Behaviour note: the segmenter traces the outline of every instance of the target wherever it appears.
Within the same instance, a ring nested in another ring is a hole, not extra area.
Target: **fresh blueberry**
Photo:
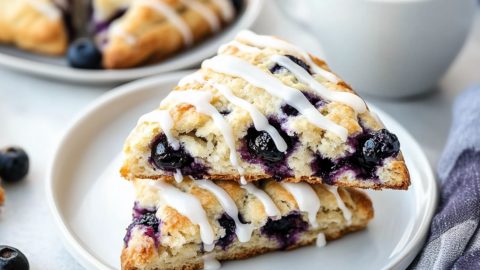
[[[276,146],[271,136],[267,132],[263,131],[258,131],[254,128],[250,128],[247,132],[248,140],[248,146],[252,153],[264,160],[272,162],[278,162],[284,159],[285,153],[279,151]]]
[[[86,69],[97,69],[101,68],[102,54],[92,40],[85,38],[81,38],[72,43],[68,49],[67,56],[68,61],[70,66],[75,68]]]
[[[22,179],[27,175],[29,168],[29,160],[28,156],[24,150],[18,147],[10,147],[0,152],[0,178],[8,182],[14,182],[18,181]]]
[[[301,60],[291,55],[286,55],[289,59],[293,61],[293,62],[301,67],[309,73],[311,74],[310,70],[310,66]],[[270,70],[271,73],[276,73],[283,69],[284,67],[278,64],[275,64]]]
[[[396,136],[385,129],[382,129],[371,134],[370,138],[369,138],[363,143],[362,150],[362,154],[363,160],[366,165],[374,166],[380,164],[383,159],[389,157],[396,155],[399,152],[400,144]]]
[[[0,245],[0,270],[28,270],[29,268],[29,263],[25,255],[17,249],[9,246],[4,245]]]
[[[161,169],[169,171],[182,168],[185,165],[190,163],[194,160],[181,148],[177,150],[173,149],[168,143],[167,138],[163,135],[153,143],[151,154],[151,159],[156,166]]]

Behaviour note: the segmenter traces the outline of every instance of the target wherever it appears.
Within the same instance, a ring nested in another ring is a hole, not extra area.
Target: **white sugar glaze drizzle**
[[[232,46],[237,48],[242,51],[252,53],[257,53],[261,52],[261,50],[255,47],[249,46],[240,42],[234,40],[220,46],[217,52],[220,54],[224,53],[227,49],[228,47]]]
[[[309,222],[315,229],[318,225],[316,217],[321,205],[320,201],[316,193],[312,187],[307,183],[299,182],[301,183],[292,183],[282,182],[281,184],[295,199],[298,205],[300,210],[306,212],[308,216]]]
[[[215,254],[211,253],[203,255],[203,258],[204,268],[202,269],[207,270],[217,270],[221,268],[221,263],[215,258]]]
[[[27,0],[26,3],[27,3],[45,16],[47,17],[51,20],[56,20],[60,18],[61,16],[61,12],[51,3],[47,2],[43,2],[36,0]],[[16,0],[12,0],[10,1],[14,1]]]
[[[217,72],[239,77],[244,79],[255,86],[263,89],[272,95],[282,99],[288,104],[296,109],[312,123],[320,128],[324,129],[333,133],[340,137],[345,142],[348,136],[348,131],[343,127],[333,122],[321,114],[308,100],[301,91],[284,85],[280,80],[273,76],[269,76],[261,69],[241,59],[227,55],[220,55],[207,60],[202,63],[202,68],[208,68]]]
[[[248,183],[245,178],[244,175],[241,175],[240,180],[240,184],[242,185],[246,185]]]
[[[268,119],[252,104],[234,95],[230,89],[230,88],[224,85],[216,83],[209,83],[203,79],[203,75],[198,71],[189,75],[188,75],[181,80],[179,84],[181,86],[196,81],[200,83],[204,83],[216,89],[231,103],[247,111],[252,119],[252,120],[257,131],[265,131],[270,135],[279,151],[284,152],[286,151],[288,147],[285,141],[279,133],[276,128],[269,124]],[[243,176],[241,180],[241,184],[245,184],[247,183]]]
[[[239,214],[238,209],[234,201],[226,191],[217,185],[213,182],[209,180],[196,180],[195,182],[200,188],[205,189],[213,193],[226,212],[230,218],[232,218],[236,226],[235,231],[237,237],[240,242],[248,242],[251,238],[252,233],[254,228],[251,224],[244,224],[239,220],[238,215]]]
[[[165,110],[155,110],[140,117],[140,118],[137,125],[146,122],[150,122],[159,123],[161,128],[165,135],[169,144],[171,145],[174,150],[178,150],[180,146],[180,144],[178,140],[172,135],[171,130],[173,128],[174,124],[170,114],[169,111]]]
[[[215,13],[206,6],[199,1],[193,0],[180,0],[183,4],[199,14],[207,21],[210,26],[212,31],[216,32],[220,30],[220,22],[218,18]]]
[[[352,215],[351,211],[347,208],[344,202],[341,198],[338,192],[338,187],[336,186],[326,186],[329,191],[335,196],[337,203],[338,206],[342,211],[344,218],[346,221],[347,225],[351,225],[352,221]]]
[[[280,211],[268,194],[264,191],[258,188],[253,184],[249,183],[240,187],[244,189],[249,193],[253,194],[256,198],[260,200],[264,207],[267,216],[272,217],[278,217],[278,219],[281,215]]]
[[[222,134],[226,143],[230,150],[230,161],[237,170],[241,176],[245,175],[244,174],[244,169],[240,165],[238,160],[234,137],[233,136],[233,132],[230,126],[222,115],[218,111],[214,106],[210,104],[212,98],[212,94],[208,92],[191,90],[187,90],[185,91],[172,91],[161,103],[160,107],[167,102],[181,103],[185,103],[193,105],[199,113],[207,114],[213,119],[214,123]]]
[[[234,17],[235,15],[235,11],[231,0],[213,0],[214,4],[220,9],[223,20],[227,22],[231,21]]]
[[[320,248],[325,246],[327,242],[326,243],[326,238],[324,233],[319,233],[316,240],[316,246]]]
[[[202,83],[205,82],[203,75],[203,74],[200,69],[197,71],[188,75],[184,77],[179,81],[178,86],[182,87],[186,85],[191,83],[196,82]]]
[[[288,54],[301,56],[311,67],[314,71],[314,72],[318,74],[329,81],[336,83],[340,81],[338,77],[334,74],[326,70],[321,68],[313,61],[308,53],[304,50],[294,45],[280,39],[275,38],[271,36],[258,35],[252,32],[247,30],[243,30],[237,35],[236,40],[259,47],[269,47],[287,52]]]
[[[114,22],[112,25],[108,30],[110,35],[120,37],[128,44],[132,46],[133,45],[137,42],[137,41],[136,37],[126,31],[120,24],[120,22]]]
[[[194,224],[199,225],[201,239],[203,243],[207,245],[209,249],[212,248],[215,239],[215,235],[212,227],[208,221],[207,215],[200,202],[196,197],[190,194],[183,192],[177,188],[161,180],[149,181],[149,185],[159,190],[159,197],[163,199],[167,205],[177,210],[181,214],[189,219]]]
[[[279,133],[276,128],[269,124],[268,119],[252,104],[234,95],[230,89],[227,86],[219,84],[212,84],[212,86],[218,90],[229,102],[235,105],[240,107],[248,112],[254,124],[256,130],[261,131],[265,131],[270,135],[279,151],[284,152],[286,151],[288,146],[285,141]]]
[[[163,15],[166,19],[176,27],[182,35],[184,43],[187,47],[192,45],[194,40],[191,30],[188,25],[177,13],[173,8],[166,4],[162,1],[148,0],[141,0],[137,2],[140,5],[148,7]]]
[[[209,252],[213,250],[214,246],[215,235],[212,227],[208,221],[208,218],[204,208],[196,197],[177,188],[161,180],[149,181],[148,185],[158,190],[159,197],[163,200],[166,205],[175,209],[182,215],[186,217],[194,224],[199,225],[201,239],[204,245],[205,251]],[[215,196],[228,215],[234,220],[236,227],[235,232],[240,242],[248,242],[251,238],[254,229],[253,225],[241,223],[238,217],[238,209],[234,201],[227,192],[212,181],[208,180],[196,180],[192,182],[200,188],[207,190]],[[307,183],[286,183],[279,183],[293,196],[299,207],[300,211],[307,213],[309,222],[313,228],[318,228],[316,217],[321,205],[319,198],[313,188]],[[258,198],[264,206],[266,214],[270,217],[281,218],[281,213],[274,203],[270,196],[264,191],[250,183],[241,187]],[[336,196],[338,207],[348,209],[338,195],[336,187],[325,186]],[[326,245],[326,239],[324,233],[319,233],[316,240],[317,247],[322,247]],[[341,210],[345,213],[350,213],[350,211]],[[206,257],[215,259],[212,253],[212,257]],[[351,221],[351,213],[349,218]],[[349,226],[352,223],[348,222]]]
[[[177,183],[181,183],[183,180],[183,175],[180,169],[176,169],[176,172],[174,174],[174,178]]]
[[[361,98],[354,94],[348,92],[334,91],[328,89],[317,81],[306,71],[286,56],[279,55],[275,55],[270,58],[273,62],[277,63],[286,68],[295,75],[298,80],[306,84],[311,88],[319,95],[323,98],[332,101],[336,101],[347,105],[353,108],[356,112],[361,113],[365,112],[366,108],[365,102]]]

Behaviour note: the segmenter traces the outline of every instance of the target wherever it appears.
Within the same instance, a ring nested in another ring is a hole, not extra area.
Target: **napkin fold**
[[[440,200],[436,213],[433,219],[427,241],[420,253],[410,266],[411,269],[480,269],[480,134],[480,86],[466,90],[458,97],[453,106],[453,121],[446,147],[439,162],[437,170],[441,183]]]

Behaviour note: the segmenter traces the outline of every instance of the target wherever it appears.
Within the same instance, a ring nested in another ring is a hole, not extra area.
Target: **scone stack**
[[[244,30],[231,42],[221,47],[217,56],[204,61],[200,70],[182,79],[177,86],[161,103],[159,108],[142,116],[126,141],[124,149],[125,158],[121,173],[123,177],[134,182],[136,193],[132,224],[128,227],[121,259],[123,269],[197,269],[219,267],[218,261],[246,258],[269,251],[291,249],[315,243],[320,246],[347,233],[363,229],[373,217],[372,203],[366,194],[355,188],[394,189],[408,189],[409,175],[401,154],[397,137],[384,128],[382,124],[368,109],[364,101],[323,62],[297,47],[274,37],[257,35]]]

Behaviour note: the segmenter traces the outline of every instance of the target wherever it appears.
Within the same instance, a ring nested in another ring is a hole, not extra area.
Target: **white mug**
[[[359,92],[384,97],[404,97],[420,94],[434,88],[436,84],[451,64],[464,44],[474,17],[477,4],[476,0],[310,0],[306,1],[284,0],[283,6],[286,12],[312,29],[323,48],[330,66]]]

